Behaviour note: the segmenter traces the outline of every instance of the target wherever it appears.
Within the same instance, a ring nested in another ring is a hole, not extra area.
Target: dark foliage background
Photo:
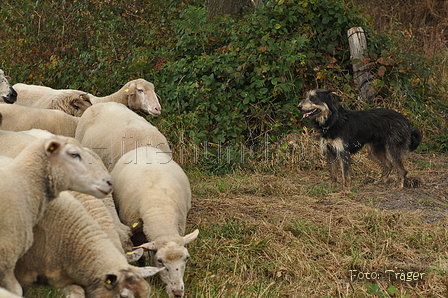
[[[0,15],[3,22],[0,31],[2,52],[0,66],[12,77],[11,81],[45,85],[55,88],[74,88],[101,95],[111,94],[131,79],[141,77],[153,82],[162,100],[163,113],[161,117],[147,119],[160,128],[172,143],[206,141],[225,144],[251,144],[267,136],[273,141],[291,132],[299,131],[308,124],[302,120],[296,105],[306,90],[313,88],[332,88],[344,95],[345,105],[351,108],[367,108],[381,105],[401,111],[423,132],[425,139],[421,150],[429,149],[445,151],[447,142],[446,65],[440,55],[411,50],[417,36],[398,30],[379,30],[365,9],[367,5],[361,1],[359,6],[348,0],[327,1],[321,0],[285,0],[271,1],[252,12],[236,17],[224,16],[211,18],[203,7],[203,1],[118,0],[68,1],[15,1],[5,0]],[[368,36],[370,62],[375,79],[374,84],[379,93],[375,103],[370,106],[358,102],[352,80],[350,56],[346,31],[353,26],[363,27]]]

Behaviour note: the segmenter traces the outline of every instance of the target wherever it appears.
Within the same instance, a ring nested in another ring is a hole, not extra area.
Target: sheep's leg
[[[20,284],[17,280],[14,274],[14,270],[8,270],[8,272],[6,272],[3,283],[5,288],[13,293],[18,294],[16,295],[22,296],[23,294],[23,290]]]

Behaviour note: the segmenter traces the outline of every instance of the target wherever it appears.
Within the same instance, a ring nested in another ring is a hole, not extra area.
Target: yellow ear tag
[[[54,151],[55,149],[55,148],[52,144],[49,148],[50,151]]]
[[[137,227],[139,223],[137,222],[133,224],[132,227],[133,228]]]
[[[127,252],[125,253],[130,255],[134,253],[135,252]]]
[[[111,284],[113,282],[109,279],[108,279],[103,283],[107,284]]]
[[[129,92],[129,89],[125,89],[125,92]]]

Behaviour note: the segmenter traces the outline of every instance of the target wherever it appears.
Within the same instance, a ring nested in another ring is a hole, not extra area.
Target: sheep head
[[[145,267],[138,268],[131,265],[129,269],[124,269],[106,274],[101,281],[98,281],[86,288],[86,297],[111,298],[148,298],[150,294],[150,287],[148,283],[144,278],[148,277],[155,274],[165,268]]]
[[[153,84],[143,79],[138,79],[128,83],[123,87],[124,91],[127,95],[127,105],[131,110],[138,111],[142,111],[153,116],[157,116],[161,114],[161,108],[158,95],[155,93]]]
[[[78,96],[71,99],[70,104],[76,112],[74,112],[74,116],[81,116],[84,111],[92,105],[89,94],[85,93],[86,94],[81,94]]]
[[[188,244],[196,239],[199,233],[198,228],[195,231],[183,237],[175,237],[171,236],[161,237],[152,242],[146,243],[138,247],[155,252],[153,261],[158,268],[165,267],[165,270],[160,271],[160,276],[162,280],[167,286],[167,292],[171,298],[182,298],[184,295],[184,286],[183,277],[187,262],[190,256],[187,249],[184,245]]]
[[[8,81],[8,79],[4,74],[3,70],[0,69],[0,95],[5,103],[7,103],[11,104],[15,102],[17,98],[17,94]]]
[[[54,189],[55,193],[64,190],[74,190],[95,196],[99,198],[107,196],[113,189],[113,185],[111,176],[90,152],[89,150],[81,146],[75,139],[66,137],[55,137],[46,140],[45,149],[46,154],[51,164],[51,179],[55,184]]]

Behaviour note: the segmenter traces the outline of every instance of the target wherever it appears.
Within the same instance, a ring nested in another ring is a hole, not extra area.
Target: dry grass
[[[411,50],[427,54],[433,54],[443,52],[447,50],[448,34],[448,2],[443,0],[380,0],[374,1],[358,0],[354,2],[364,9],[365,13],[371,15],[376,27],[380,31],[392,33],[399,30],[408,40],[413,41]]]
[[[353,168],[353,188],[351,194],[344,194],[330,187],[326,167],[318,152],[304,160],[303,152],[312,152],[310,147],[294,147],[298,144],[316,145],[312,136],[306,133],[287,136],[279,145],[270,147],[268,163],[264,160],[265,152],[261,153],[257,169],[250,171],[237,167],[231,174],[215,176],[193,171],[189,173],[194,193],[193,207],[189,216],[189,231],[198,227],[201,231],[200,238],[190,249],[194,257],[186,278],[189,288],[187,297],[379,297],[391,295],[395,297],[445,297],[448,267],[447,198],[447,158],[429,154],[410,154],[407,164],[413,188],[397,191],[393,189],[393,178],[388,185],[375,185],[371,182],[379,172],[378,167],[363,154],[359,155]],[[375,272],[382,276],[376,280],[351,280],[350,276],[356,272]],[[424,279],[416,281],[399,281],[409,272],[423,273]],[[163,290],[156,285],[155,297],[164,297]]]
[[[389,184],[372,184],[373,180],[379,175],[379,167],[363,154],[356,155],[352,173],[352,189],[348,194],[332,188],[329,182],[328,170],[317,148],[318,142],[312,134],[306,131],[301,134],[291,135],[257,154],[253,153],[247,164],[203,164],[200,158],[195,165],[184,164],[191,182],[193,194],[193,205],[189,214],[187,232],[199,227],[201,236],[188,247],[192,257],[185,276],[186,298],[199,297],[258,297],[446,297],[448,275],[448,199],[448,157],[425,153],[411,153],[406,160],[410,181],[419,181],[401,192],[393,189],[393,178]],[[154,298],[167,297],[163,286],[157,276],[149,279]],[[61,297],[54,291],[36,290],[26,297]],[[405,277],[407,272],[423,273],[423,280],[400,281],[400,277]],[[380,278],[373,280],[350,278],[360,272],[378,274]],[[227,174],[212,175],[214,166],[227,170]],[[185,162],[195,153],[184,150]]]
[[[409,189],[401,193],[382,186],[374,186],[364,183],[360,177],[356,178],[356,190],[347,196],[329,188],[323,171],[307,170],[285,175],[275,175],[257,172],[249,176],[239,172],[223,177],[206,178],[199,176],[192,179],[195,195],[194,206],[190,215],[190,223],[205,232],[193,249],[196,258],[190,273],[194,280],[202,280],[206,276],[207,287],[215,289],[212,293],[206,294],[194,284],[190,285],[192,297],[350,297],[376,292],[375,284],[379,286],[377,294],[398,291],[395,297],[444,297],[446,292],[447,254],[448,235],[446,231],[447,219],[445,213],[412,203],[404,207],[378,208],[385,200],[408,201],[419,200],[423,194],[428,200],[442,200],[446,203],[446,183],[436,185],[445,190],[433,196],[430,189]],[[425,277],[422,281],[412,282],[388,281],[384,273],[387,269],[397,272],[423,272]],[[381,273],[384,277],[368,283],[350,280],[350,270]],[[447,159],[442,159],[440,164],[436,162],[431,168],[412,171],[427,176],[446,166]],[[254,290],[258,286],[264,287],[264,294]]]
[[[442,0],[378,0],[374,1],[364,0],[355,0],[354,2],[363,9],[364,13],[371,16],[375,29],[379,32],[387,32],[398,43],[398,47],[405,56],[417,54],[419,60],[424,62],[427,66],[425,66],[432,74],[426,83],[430,86],[436,86],[440,91],[440,96],[443,97],[448,91],[448,63],[447,59],[448,45],[448,1]],[[442,113],[441,117],[447,117]]]

